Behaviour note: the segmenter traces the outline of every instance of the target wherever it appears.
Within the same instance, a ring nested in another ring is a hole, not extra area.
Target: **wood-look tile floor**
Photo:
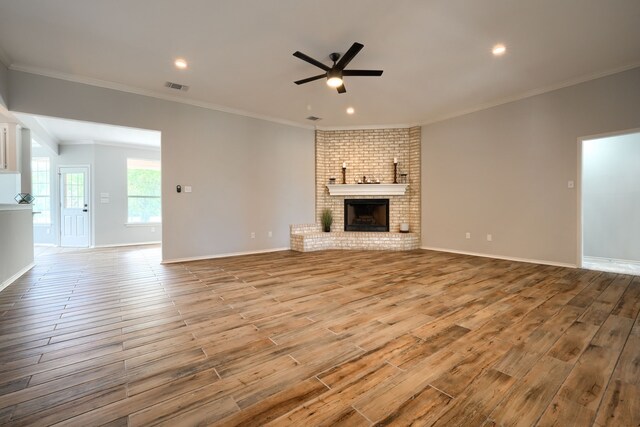
[[[640,426],[640,277],[528,264],[427,251],[399,252],[283,252],[160,266],[158,246],[82,251],[67,251],[39,257],[37,266],[0,294],[0,425],[203,425],[399,425],[474,426],[514,425],[529,426]]]

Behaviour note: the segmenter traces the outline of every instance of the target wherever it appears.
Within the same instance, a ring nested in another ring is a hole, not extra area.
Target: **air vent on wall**
[[[321,120],[321,118],[314,116],[310,116],[305,119],[312,121],[316,121]]]
[[[165,84],[165,87],[182,91],[188,91],[189,87],[189,86],[167,81]]]

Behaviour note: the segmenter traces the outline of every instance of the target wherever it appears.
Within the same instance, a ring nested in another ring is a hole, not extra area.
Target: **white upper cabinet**
[[[21,128],[19,125],[11,123],[0,124],[0,172],[9,172],[16,173],[20,172],[21,164]]]

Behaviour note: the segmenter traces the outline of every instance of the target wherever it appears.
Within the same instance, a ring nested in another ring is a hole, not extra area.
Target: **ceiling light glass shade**
[[[186,69],[188,65],[187,64],[186,60],[182,59],[183,58],[179,58],[174,61],[175,66],[180,69]]]
[[[336,88],[342,85],[343,83],[342,79],[339,77],[329,77],[327,81],[327,85],[331,87]]]
[[[497,56],[499,56],[505,53],[506,52],[506,48],[504,45],[500,44],[497,45],[492,48],[492,53]]]

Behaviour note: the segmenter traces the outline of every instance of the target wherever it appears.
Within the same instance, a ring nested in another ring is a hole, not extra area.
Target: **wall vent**
[[[183,91],[185,92],[188,91],[189,87],[189,86],[167,81],[165,84],[165,87],[172,89]]]
[[[321,120],[321,118],[314,116],[310,116],[305,119],[312,121],[316,121]]]

